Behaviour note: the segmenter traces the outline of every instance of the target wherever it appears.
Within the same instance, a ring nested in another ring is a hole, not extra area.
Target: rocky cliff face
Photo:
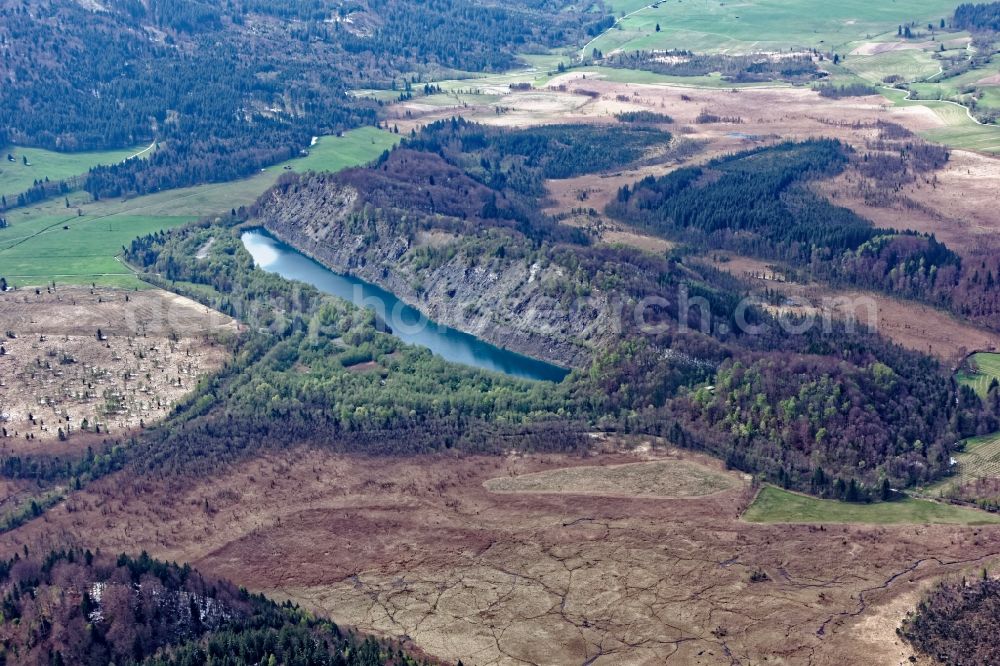
[[[447,219],[421,217],[418,221],[403,211],[366,207],[357,188],[332,178],[306,179],[294,188],[272,190],[260,203],[257,219],[268,231],[337,272],[350,274],[385,288],[424,313],[430,319],[474,335],[502,347],[565,366],[582,367],[589,364],[594,349],[614,339],[618,326],[607,296],[576,282],[569,269],[550,260],[544,252],[523,252],[524,240],[513,231],[485,226],[470,233],[468,223],[449,224]]]

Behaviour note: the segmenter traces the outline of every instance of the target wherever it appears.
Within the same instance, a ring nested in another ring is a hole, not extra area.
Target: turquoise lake
[[[425,347],[446,360],[486,370],[499,372],[519,378],[559,382],[568,374],[568,370],[550,363],[495,346],[467,333],[429,320],[417,310],[382,288],[352,276],[338,273],[333,271],[262,230],[249,230],[242,233],[241,240],[260,268],[289,279],[305,282],[324,292],[345,299],[359,306],[373,308],[388,321],[394,335],[407,343]]]

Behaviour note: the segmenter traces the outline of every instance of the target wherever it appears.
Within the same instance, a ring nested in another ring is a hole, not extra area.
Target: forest
[[[555,10],[552,0],[520,0],[489,8],[450,0],[421,3],[377,0],[348,7],[329,0],[286,3],[258,0],[217,5],[196,0],[115,1],[104,11],[93,11],[80,4],[46,0],[28,7],[14,0],[0,1],[0,71],[6,83],[0,90],[0,122],[6,142],[64,151],[106,149],[158,141],[158,150],[148,159],[93,169],[84,186],[95,198],[115,197],[241,177],[299,154],[314,137],[376,122],[377,103],[348,96],[351,87],[386,88],[453,70],[496,70],[513,66],[516,52],[537,50],[586,36],[599,28],[605,14]],[[22,113],[23,104],[31,104],[32,113]]]
[[[640,111],[628,111],[615,114],[615,118],[621,122],[627,123],[650,124],[669,124],[673,122],[672,116],[662,113],[645,110]]]
[[[344,31],[334,37],[341,39],[346,53],[363,53],[379,60],[387,55],[397,60],[399,70],[404,72],[406,63],[426,64],[430,62],[457,70],[480,72],[508,70],[517,64],[516,53],[537,52],[594,37],[608,27],[607,11],[588,12],[556,0],[524,0],[495,4],[480,4],[451,0],[437,0],[410,4],[392,0],[369,0],[366,13],[378,18],[372,34]],[[604,8],[603,2],[595,7]]]
[[[967,30],[974,30],[1000,32],[1000,2],[978,4],[967,3],[957,6],[952,23],[955,28]]]
[[[632,187],[623,187],[607,209],[609,215],[667,237],[705,249],[727,249],[752,256],[781,261],[811,277],[837,285],[868,288],[934,304],[990,326],[1000,326],[1000,292],[994,287],[1000,276],[1000,257],[986,256],[967,262],[931,235],[877,228],[850,210],[835,205],[809,188],[809,182],[838,175],[849,165],[865,177],[863,181],[875,197],[946,163],[947,150],[919,142],[896,125],[880,125],[880,138],[865,152],[855,151],[837,141],[821,139],[757,149],[715,159],[702,167],[685,167],[661,178],[647,177]]]
[[[71,548],[36,556],[27,549],[0,563],[0,663],[45,666],[104,666],[111,663],[133,666],[192,666],[283,663],[289,666],[428,666],[433,662],[411,657],[399,645],[346,631],[330,621],[312,615],[287,602],[281,605],[223,580],[208,579],[189,567],[155,560],[144,553],[135,558],[124,555],[114,556]]]
[[[827,98],[835,99],[847,97],[853,97],[873,95],[879,94],[879,90],[874,86],[862,83],[852,83],[850,84],[837,86],[828,84],[818,86],[816,89],[821,96]]]
[[[989,666],[1000,662],[1000,646],[995,639],[995,628],[1000,616],[1000,581],[990,576],[988,570],[982,569],[982,575],[975,578],[940,582],[923,596],[915,611],[909,614],[899,631],[921,654],[929,656],[943,663],[967,666]]]

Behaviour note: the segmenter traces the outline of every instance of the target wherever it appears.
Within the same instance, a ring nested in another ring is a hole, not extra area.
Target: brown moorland
[[[520,127],[556,123],[616,123],[615,113],[643,110],[669,114],[675,122],[664,127],[693,148],[681,151],[659,147],[639,166],[613,173],[588,175],[548,183],[550,198],[546,211],[565,215],[578,208],[600,211],[619,189],[648,175],[661,176],[683,164],[701,163],[717,156],[781,141],[823,136],[840,139],[865,152],[877,137],[876,121],[896,123],[915,133],[941,127],[943,122],[933,111],[921,106],[894,107],[881,95],[827,99],[808,89],[781,87],[738,89],[712,89],[670,85],[633,84],[586,78],[575,73],[554,79],[546,89],[510,92],[491,104],[445,107],[403,103],[395,107],[402,132],[456,115],[487,124]],[[858,177],[852,170],[829,183],[816,184],[819,190],[882,227],[928,232],[963,254],[990,242],[1000,223],[995,211],[996,195],[992,185],[1000,176],[1000,159],[956,149],[946,167],[923,175],[892,194],[892,201],[878,206],[868,205],[851,180]],[[739,122],[698,122],[703,111]],[[575,93],[584,85],[592,97]]]
[[[996,183],[1000,182],[1000,159],[962,150],[954,150],[945,166],[900,187],[890,201],[874,205],[867,202],[857,186],[860,177],[853,169],[830,181],[817,183],[817,189],[830,197],[838,205],[849,208],[880,227],[932,233],[942,242],[966,257],[985,251],[997,252],[997,235],[1000,231],[1000,212],[996,209],[1000,199],[996,190]]]
[[[76,543],[114,552],[146,550],[163,559],[191,562],[200,569],[280,598],[292,599],[358,628],[411,639],[435,656],[475,664],[722,664],[771,662],[789,664],[903,664],[912,653],[893,633],[916,590],[942,575],[989,564],[1000,555],[1000,527],[759,525],[738,519],[753,495],[742,476],[725,471],[719,462],[692,453],[658,448],[580,457],[541,455],[500,457],[450,456],[377,459],[301,450],[270,454],[197,477],[145,478],[122,474],[93,484],[31,523],[0,537],[0,551]],[[699,465],[712,478],[726,477],[732,488],[701,497],[653,499],[617,492],[607,495],[490,492],[483,484],[491,479],[557,469],[636,463],[654,458],[680,461],[677,471]]]

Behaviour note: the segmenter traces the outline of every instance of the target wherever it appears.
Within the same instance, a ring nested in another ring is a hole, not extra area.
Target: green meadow
[[[844,62],[845,66],[869,83],[880,84],[887,77],[894,75],[902,77],[903,81],[908,82],[920,81],[940,72],[940,65],[928,51],[914,49],[908,50],[889,51],[869,56],[859,55],[849,56]]]
[[[307,156],[293,159],[281,164],[269,168],[263,173],[268,177],[261,180],[270,180],[268,187],[273,183],[274,174],[286,168],[301,173],[309,171],[335,171],[365,163],[375,159],[383,152],[391,148],[399,141],[399,137],[387,131],[372,127],[363,127],[345,133],[342,137],[330,136],[319,137],[316,144],[311,147]]]
[[[66,153],[34,148],[8,146],[0,149],[0,194],[10,198],[29,189],[35,181],[47,178],[51,181],[58,181],[84,174],[91,168],[98,165],[113,164],[145,151],[150,146],[139,146],[125,149],[106,151]],[[14,160],[10,162],[8,155],[13,156]],[[23,158],[27,158],[28,165],[24,164]]]
[[[986,153],[996,154],[1000,153],[1000,125],[981,125],[971,118],[967,110],[960,105],[947,101],[925,100],[906,100],[907,91],[888,88],[883,88],[881,92],[888,99],[898,106],[923,106],[931,110],[944,122],[944,126],[921,133],[926,139],[946,145],[950,147],[974,150]]]
[[[834,3],[818,3],[811,0],[749,0],[745,2],[729,3],[712,0],[665,0],[652,6],[648,0],[615,0],[611,3],[616,16],[633,14],[585,47],[587,52],[596,47],[605,53],[618,49],[689,49],[694,51],[739,53],[809,48],[839,50],[849,43],[895,32],[897,25],[916,20],[918,25],[935,24],[953,13],[956,3],[951,0],[915,0],[908,2],[871,2],[867,0],[846,0]]]
[[[105,217],[54,217],[41,216],[0,232],[0,263],[4,276],[15,285],[39,285],[49,283],[97,284],[124,287],[138,286],[138,282],[115,256],[123,246],[136,237],[183,224],[194,218],[179,216],[165,217],[121,214]]]
[[[971,525],[1000,523],[1000,516],[982,511],[921,499],[906,498],[895,501],[865,504],[819,499],[766,485],[743,515],[745,521],[759,523],[846,523],[869,524],[952,524]]]
[[[973,388],[981,398],[985,398],[992,380],[1000,381],[1000,353],[982,353],[973,354],[956,374],[955,378],[959,383]]]
[[[967,125],[938,128],[924,132],[923,136],[929,140],[955,148],[973,150],[993,154],[1000,154],[1000,125],[976,125],[971,123]]]
[[[129,199],[92,201],[85,192],[70,193],[68,209],[63,199],[51,200],[30,207],[11,210],[6,215],[11,226],[0,230],[0,274],[16,285],[40,285],[49,282],[133,287],[142,285],[117,259],[122,247],[134,238],[252,203],[285,172],[334,171],[371,161],[398,142],[399,136],[377,128],[367,127],[347,132],[341,137],[321,137],[307,155],[269,168],[251,177],[230,182],[175,189]]]

